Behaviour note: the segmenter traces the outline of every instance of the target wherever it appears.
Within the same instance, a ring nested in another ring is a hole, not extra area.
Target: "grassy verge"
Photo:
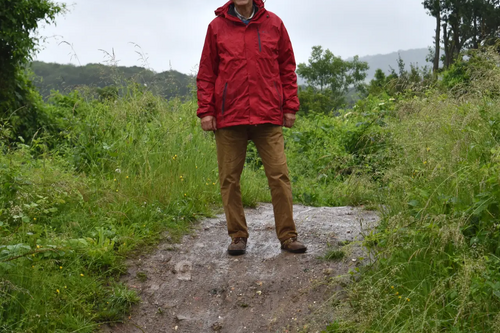
[[[500,328],[500,229],[499,116],[500,100],[498,96],[500,77],[498,54],[491,53],[486,57],[472,58],[468,74],[471,80],[454,91],[431,90],[421,97],[401,100],[392,119],[386,123],[391,137],[386,156],[393,156],[380,182],[382,223],[377,233],[372,234],[366,243],[377,255],[377,261],[362,270],[361,279],[350,287],[349,302],[338,307],[339,313],[343,313],[343,318],[329,326],[326,332],[498,332]]]
[[[172,242],[188,231],[193,222],[220,209],[215,150],[213,134],[202,132],[194,115],[196,108],[194,102],[166,101],[146,93],[106,102],[87,100],[76,92],[66,96],[56,95],[48,110],[59,123],[60,132],[51,137],[40,137],[14,147],[2,146],[4,152],[0,157],[0,184],[0,332],[92,332],[100,323],[119,321],[139,297],[119,283],[118,277],[125,271],[124,258],[155,243],[165,234]],[[245,203],[250,206],[267,199],[264,175],[247,168],[243,176]],[[2,134],[8,137],[8,127],[2,127]]]

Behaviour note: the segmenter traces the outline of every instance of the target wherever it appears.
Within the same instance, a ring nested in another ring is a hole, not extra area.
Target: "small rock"
[[[157,260],[161,262],[169,262],[172,258],[172,256],[170,255],[161,254],[158,258],[157,256]]]
[[[189,261],[184,261],[181,261],[176,264],[173,272],[177,274],[177,278],[178,280],[187,281],[191,280],[192,263]]]
[[[218,332],[222,330],[222,326],[221,323],[217,322],[215,322],[211,327],[213,331]]]

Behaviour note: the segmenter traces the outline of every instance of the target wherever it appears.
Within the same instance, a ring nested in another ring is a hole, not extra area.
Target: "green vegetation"
[[[469,53],[470,59],[444,75],[443,80],[420,91],[411,90],[399,95],[396,107],[387,115],[382,152],[386,162],[378,182],[377,200],[381,205],[381,226],[367,238],[365,243],[376,255],[376,261],[358,270],[360,279],[349,287],[349,308],[345,303],[336,309],[344,317],[328,327],[327,332],[499,332],[500,233],[498,228],[500,220],[499,163],[499,109],[500,56],[492,49]]]
[[[342,259],[345,257],[345,252],[340,249],[330,248],[324,256],[323,258],[326,260],[330,260],[334,261]]]
[[[34,33],[37,29],[40,22],[53,23],[56,15],[64,10],[64,6],[45,0],[22,0],[18,1],[0,0],[0,119],[8,119],[11,129],[15,132],[16,137],[20,135],[26,137],[34,135],[38,126],[48,126],[48,119],[38,111],[41,107],[41,98],[34,88],[32,83],[28,78],[27,67],[37,49],[39,40]]]
[[[169,99],[175,97],[189,97],[194,87],[194,77],[172,70],[160,73],[156,73],[143,67],[130,67],[116,66],[111,59],[111,65],[94,64],[90,64],[83,66],[65,65],[40,62],[33,62],[31,67],[34,74],[33,83],[39,91],[44,99],[48,99],[53,90],[66,94],[76,90],[81,90],[88,87],[98,98],[115,98],[120,94],[122,95],[128,92],[122,88],[134,84],[139,89],[147,90],[152,92],[156,95]]]
[[[424,0],[423,5],[430,15],[436,19],[436,25],[434,43],[434,48],[432,53],[434,73],[439,70],[440,61],[444,62],[444,67],[447,69],[457,61],[461,60],[463,55],[462,51],[466,50],[477,49],[481,46],[494,45],[499,38],[500,16],[500,5],[499,0]],[[441,50],[445,52],[441,58]]]
[[[339,319],[327,327],[325,332],[456,332],[498,332],[500,328],[500,150],[500,58],[497,47],[469,52],[466,62],[458,58],[438,78],[412,65],[408,71],[401,59],[391,75],[378,70],[375,79],[364,88],[367,95],[350,109],[341,109],[347,91],[362,80],[366,67],[361,63],[344,62],[318,47],[309,64],[300,66],[300,72],[310,83],[308,90],[300,92],[303,109],[296,127],[285,130],[287,151],[296,202],[312,205],[367,205],[380,207],[381,223],[364,241],[376,260],[354,269],[347,291],[348,300],[332,308]],[[139,299],[133,290],[118,281],[125,268],[124,259],[153,247],[161,238],[174,243],[200,218],[213,215],[220,207],[213,133],[202,132],[195,114],[196,100],[164,99],[162,94],[145,88],[142,83],[109,68],[114,86],[75,90],[65,94],[53,92],[45,104],[27,79],[25,66],[37,43],[29,37],[39,20],[51,20],[64,8],[47,1],[30,2],[34,11],[12,10],[27,17],[5,19],[4,7],[15,3],[6,1],[0,13],[2,49],[12,53],[0,61],[7,67],[0,97],[0,332],[94,332],[100,324],[120,321]],[[250,206],[270,199],[258,154],[250,147],[243,176],[244,205]],[[340,259],[345,252],[332,248],[325,259]],[[15,58],[11,46],[19,42],[20,58]],[[138,279],[148,280],[144,272],[137,272]],[[18,19],[27,20],[20,26],[15,25]],[[16,6],[28,6],[28,2],[17,2]],[[8,31],[3,22],[13,22]],[[315,64],[325,64],[314,73]]]
[[[124,272],[123,257],[157,239],[163,230],[168,229],[171,237],[175,238],[188,231],[189,223],[197,218],[197,214],[208,215],[217,197],[215,178],[215,162],[208,159],[198,159],[199,152],[213,153],[213,145],[200,133],[193,131],[194,121],[180,122],[179,117],[188,118],[192,107],[175,102],[168,104],[155,98],[144,96],[142,109],[140,100],[87,104],[77,93],[70,97],[56,96],[52,109],[62,117],[67,117],[66,130],[57,137],[43,137],[9,147],[2,145],[4,153],[0,157],[0,237],[0,282],[2,297],[0,316],[0,330],[12,332],[30,331],[43,332],[80,330],[89,332],[96,328],[96,323],[118,320],[138,298],[118,282],[117,277]],[[49,151],[48,146],[56,144],[57,148]],[[153,110],[162,103],[160,112]]]
[[[174,241],[187,232],[192,222],[204,216],[209,216],[220,206],[213,135],[202,132],[195,116],[196,102],[166,101],[149,93],[138,92],[130,97],[112,101],[89,100],[75,91],[67,96],[55,94],[46,109],[63,130],[55,136],[45,135],[8,146],[2,140],[0,163],[0,284],[2,296],[0,305],[0,331],[19,332],[92,331],[99,323],[118,320],[138,298],[118,282],[118,278],[124,271],[123,258],[158,241],[163,231],[168,231],[167,238]],[[268,201],[268,194],[261,193],[266,180],[261,172],[257,175],[249,169],[244,174],[246,205],[254,205],[258,201]],[[4,136],[9,136],[10,129],[6,126],[1,129]]]
[[[312,110],[318,111],[322,110],[328,112],[343,107],[346,102],[346,96],[350,89],[361,92],[364,91],[364,87],[363,82],[366,77],[366,73],[368,66],[366,62],[361,62],[357,55],[352,61],[344,60],[336,56],[329,50],[325,50],[320,46],[314,46],[308,64],[299,64],[297,70],[297,74],[307,81],[307,89],[302,89],[299,93],[299,97],[301,101],[301,110],[307,113]]]

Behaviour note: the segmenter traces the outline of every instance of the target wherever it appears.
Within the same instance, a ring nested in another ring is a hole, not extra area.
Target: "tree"
[[[388,81],[386,76],[382,69],[377,69],[375,73],[374,79],[372,79],[367,88],[368,94],[373,95],[377,95],[385,91],[386,85]]]
[[[433,69],[434,74],[439,70],[440,56],[440,52],[441,46],[440,48],[441,25],[441,0],[425,0],[423,3],[424,7],[429,11],[430,15],[436,18],[435,40],[434,41],[435,48],[434,50]]]
[[[36,105],[39,98],[26,74],[26,69],[36,51],[40,40],[35,33],[40,22],[53,23],[56,15],[64,10],[64,5],[56,4],[48,0],[0,0],[0,119],[7,119],[13,129],[16,136],[22,135],[27,136],[34,134],[40,122],[40,116]]]
[[[449,68],[455,61],[460,59],[462,51],[468,49],[476,49],[485,44],[493,44],[498,38],[498,34],[500,26],[500,0],[424,0],[423,5],[430,15],[436,18],[436,31],[434,56],[434,71],[438,69],[440,56],[441,40],[444,51],[444,62],[445,68]]]
[[[345,97],[350,88],[354,87],[358,91],[362,90],[363,84],[369,65],[365,62],[361,62],[357,56],[351,61],[345,60],[335,56],[329,49],[325,50],[320,46],[314,46],[307,65],[303,63],[298,65],[297,74],[306,80],[308,86],[319,91],[319,93],[329,98],[331,108],[334,109],[341,107],[345,102]],[[307,94],[310,95],[310,89]]]

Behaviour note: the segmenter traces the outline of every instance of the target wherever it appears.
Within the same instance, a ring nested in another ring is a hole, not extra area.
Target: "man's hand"
[[[288,128],[292,128],[296,119],[296,115],[291,113],[285,113],[284,116],[284,126]]]
[[[217,130],[216,123],[216,118],[212,116],[206,116],[202,118],[201,119],[201,126],[204,131],[215,131]]]

